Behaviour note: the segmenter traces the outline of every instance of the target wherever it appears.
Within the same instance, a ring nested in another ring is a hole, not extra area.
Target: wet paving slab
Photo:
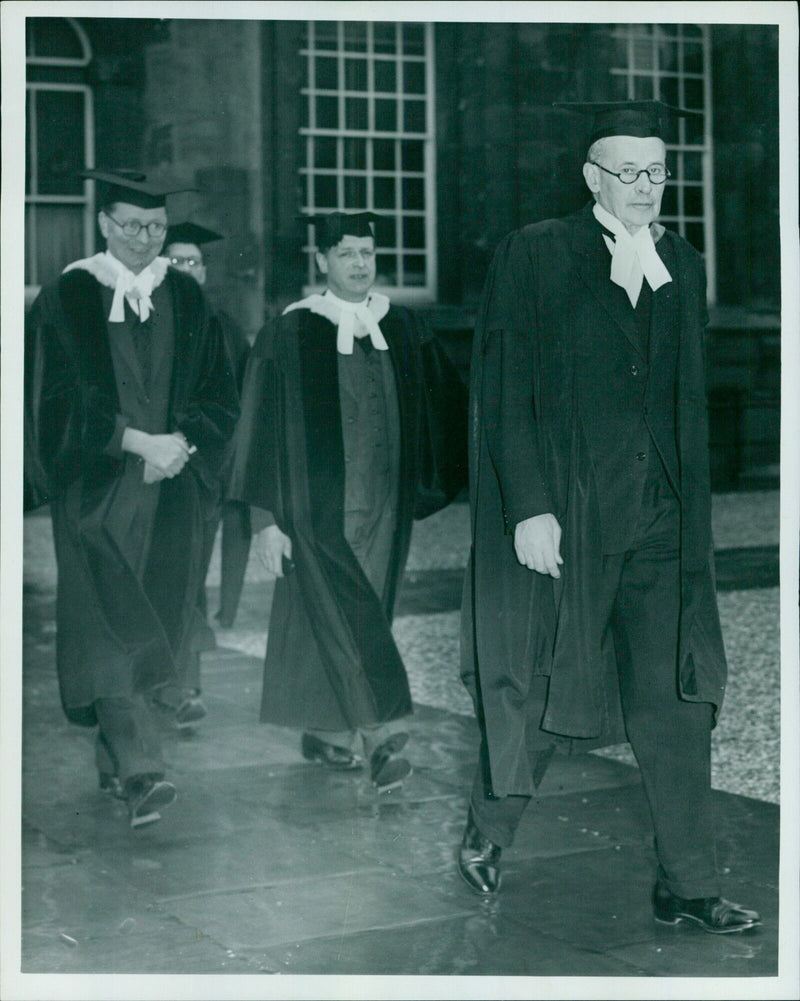
[[[302,761],[297,730],[258,723],[263,656],[272,583],[261,579],[246,586],[237,629],[218,631],[218,648],[203,655],[204,698],[210,713],[201,725],[180,734],[165,729],[164,751],[179,797],[154,826],[131,832],[123,805],[97,792],[91,732],[67,724],[59,706],[54,663],[53,591],[41,538],[33,548],[44,562],[25,595],[22,954],[26,971],[56,973],[227,973],[652,977],[774,976],[777,970],[779,809],[774,803],[716,791],[718,862],[726,896],[762,910],[764,928],[741,936],[710,936],[693,927],[665,928],[654,923],[649,900],[655,870],[650,819],[636,767],[596,754],[555,757],[520,826],[515,845],[503,852],[503,891],[488,902],[468,890],[454,864],[478,750],[478,729],[468,697],[457,677],[458,610],[449,610],[463,575],[465,507],[458,504],[418,529],[395,633],[410,670],[415,706],[406,753],[415,771],[402,790],[379,797],[366,772],[334,773]],[[758,584],[721,594],[720,603],[731,663],[728,705],[714,739],[724,758],[714,778],[774,796],[777,729],[752,719],[756,703],[777,712],[777,589],[762,586],[774,572],[775,494],[715,498],[717,546],[758,550],[720,557],[740,584],[742,565]],[[756,727],[758,748],[748,742],[748,728]],[[764,515],[760,528],[747,513]],[[218,595],[209,587],[211,610]]]

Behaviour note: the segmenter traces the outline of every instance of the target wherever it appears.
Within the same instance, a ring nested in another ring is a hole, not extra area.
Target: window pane
[[[425,64],[421,62],[410,62],[406,61],[403,65],[403,92],[409,94],[425,94]]]
[[[684,106],[688,109],[703,110],[703,80],[687,79],[684,84]]]
[[[375,284],[392,285],[397,285],[397,259],[395,254],[379,254],[376,255],[377,280]]]
[[[344,169],[362,170],[366,169],[366,139],[344,138]]]
[[[702,154],[698,153],[682,153],[683,167],[683,175],[686,180],[702,180],[702,169],[703,163]]]
[[[25,284],[43,284],[56,279],[66,265],[85,256],[83,241],[83,206],[35,205],[26,205],[26,247]]]
[[[366,51],[366,22],[354,21],[344,23],[344,46],[346,51]]]
[[[686,143],[690,145],[702,145],[704,141],[704,120],[703,116],[693,116],[690,118],[685,119],[685,135]]]
[[[409,286],[423,286],[425,283],[425,255],[404,255],[403,261],[404,275],[404,285]]]
[[[377,92],[385,92],[394,93],[396,90],[396,63],[392,60],[376,60],[374,64],[374,70],[375,88]]]
[[[321,128],[334,129],[339,127],[338,112],[338,97],[316,97],[316,127]]]
[[[314,140],[314,157],[313,162],[315,167],[332,169],[337,166],[337,139],[334,137],[316,137]]]
[[[64,92],[39,90],[36,95],[38,194],[83,194],[83,181],[75,175],[84,167],[84,96],[82,92]]]
[[[654,95],[653,78],[645,76],[637,76],[634,80],[634,100],[648,100],[653,99]]]
[[[383,215],[378,218],[375,224],[377,246],[383,249],[393,248],[396,244],[396,225],[397,221],[395,216]]]
[[[403,178],[402,184],[403,188],[403,205],[404,209],[420,210],[424,209],[424,184],[422,179],[412,178]]]
[[[403,37],[403,52],[407,55],[424,55],[424,24],[415,24],[407,23],[403,25],[402,33]]]
[[[367,63],[365,59],[347,59],[345,62],[345,90],[366,91],[367,87]]]
[[[677,77],[662,77],[660,81],[660,86],[661,100],[673,106],[679,106],[678,81]]]
[[[395,140],[375,139],[373,142],[373,166],[375,170],[395,170]],[[376,121],[377,119],[377,110],[376,112]]]
[[[386,23],[376,22],[373,26],[373,44],[375,52],[384,53],[394,53],[396,50],[396,25],[393,23]]]
[[[40,57],[78,59],[83,57],[83,51],[78,36],[70,24],[63,18],[44,18],[26,18],[26,37],[28,54]]]
[[[316,89],[327,90],[336,90],[338,86],[338,81],[337,60],[334,58],[315,58],[315,80],[314,82]]]
[[[393,99],[375,99],[375,129],[378,131],[397,131],[397,102]]]
[[[425,132],[425,101],[404,101],[404,130],[407,132]]]
[[[701,253],[705,251],[704,228],[702,223],[693,223],[686,223],[686,239]]]
[[[366,176],[344,176],[344,198],[345,208],[352,209],[364,209],[366,205]]]
[[[688,216],[697,216],[702,217],[703,213],[703,202],[702,189],[698,186],[686,186],[684,189],[684,213]]]
[[[408,249],[424,249],[425,245],[425,220],[421,217],[405,217],[403,220],[403,246]]]
[[[337,191],[337,180],[335,176],[320,176],[318,175],[314,177],[314,204],[318,207],[336,209],[338,204]]]
[[[690,43],[686,42],[684,49],[684,71],[691,73],[703,73],[703,52],[702,45],[698,43]]]
[[[366,99],[356,98],[345,98],[345,127],[349,129],[366,130],[368,122],[367,117],[367,103]]]
[[[373,182],[374,186],[374,202],[376,210],[387,209],[392,209],[396,207],[395,179],[392,177],[376,177]]]
[[[674,72],[678,70],[678,47],[676,43],[672,42],[662,41],[659,46],[659,69],[662,71],[672,71]]]
[[[402,170],[412,172],[423,172],[424,168],[424,158],[423,141],[419,140],[403,140],[401,144],[402,150]]]
[[[653,68],[653,45],[649,39],[636,39],[633,45],[634,58],[633,67],[638,70],[649,70]]]
[[[338,41],[337,22],[333,21],[316,21],[314,24],[314,44],[316,49],[333,50],[337,49]]]

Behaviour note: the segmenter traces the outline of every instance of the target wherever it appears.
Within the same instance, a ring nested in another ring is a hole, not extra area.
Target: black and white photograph
[[[103,3],[7,1],[2,16],[2,728],[0,994],[5,998],[795,998],[800,990],[798,553],[800,549],[800,253],[798,249],[798,7],[793,3]]]

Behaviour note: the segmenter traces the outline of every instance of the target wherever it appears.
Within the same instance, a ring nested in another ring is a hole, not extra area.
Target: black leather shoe
[[[362,760],[350,750],[324,741],[309,733],[303,733],[301,743],[301,752],[304,758],[309,761],[321,763],[332,769],[345,771],[350,770],[356,770],[362,768]]]
[[[171,804],[176,799],[177,793],[175,787],[171,783],[145,775],[137,775],[128,779],[125,784],[125,795],[128,805],[130,825],[134,829],[151,824],[161,819],[160,809]]]
[[[689,921],[699,925],[705,931],[715,934],[727,934],[738,933],[758,926],[761,922],[758,912],[748,909],[719,897],[694,898],[688,899],[678,897],[661,884],[657,882],[653,894],[654,915],[657,922],[665,924],[676,925],[683,921]]]
[[[481,834],[475,823],[471,807],[458,855],[458,871],[471,890],[485,896],[497,892],[500,882],[500,871],[499,866],[502,848]]]
[[[410,763],[407,759],[394,756],[405,746],[408,739],[408,733],[400,732],[394,734],[376,748],[370,757],[370,778],[379,793],[383,793],[402,786],[404,780],[410,776],[413,770]]]

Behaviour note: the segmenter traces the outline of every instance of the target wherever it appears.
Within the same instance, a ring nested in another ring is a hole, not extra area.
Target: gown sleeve
[[[415,507],[415,518],[422,519],[443,508],[452,501],[468,483],[467,437],[467,389],[455,366],[423,318],[415,315],[414,319],[420,343],[422,382],[421,392],[422,398],[420,434],[420,470]]]

